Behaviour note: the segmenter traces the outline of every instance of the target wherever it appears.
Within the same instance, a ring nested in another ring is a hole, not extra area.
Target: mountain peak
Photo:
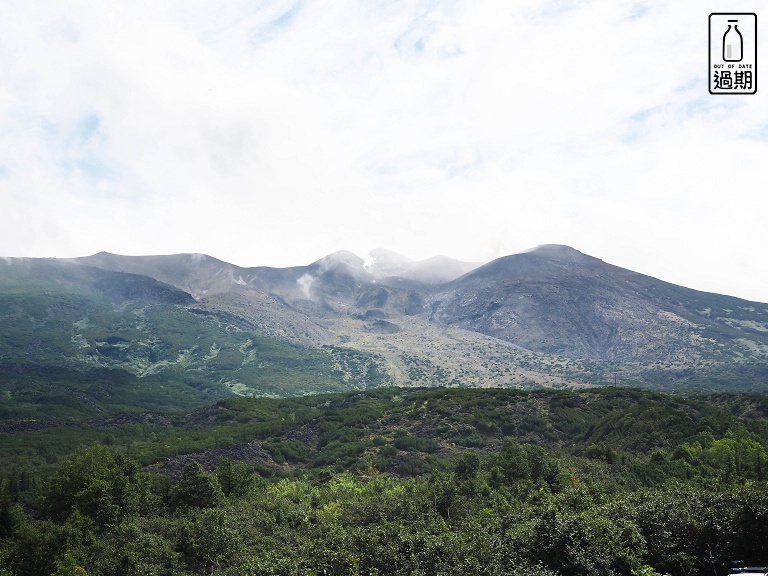
[[[532,255],[546,259],[555,261],[575,263],[600,263],[603,261],[566,245],[556,244],[543,244],[537,246],[526,252],[521,253]]]
[[[311,266],[321,268],[321,270],[327,270],[341,266],[345,266],[357,270],[363,270],[364,266],[364,261],[362,258],[351,252],[346,250],[340,250],[327,255],[313,263]]]
[[[525,252],[551,256],[585,256],[585,254],[569,246],[560,244],[541,244]]]

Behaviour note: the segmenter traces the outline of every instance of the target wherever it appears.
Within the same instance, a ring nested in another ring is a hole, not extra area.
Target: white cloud
[[[760,187],[765,180],[768,112],[764,96],[736,97],[710,96],[706,89],[707,15],[723,6],[708,0],[693,5],[666,1],[524,0],[520,2],[416,1],[370,3],[279,0],[260,2],[85,3],[7,2],[0,28],[0,213],[0,244],[7,255],[68,256],[107,250],[123,253],[203,252],[244,265],[289,265],[307,263],[342,247],[363,254],[380,245],[419,259],[439,252],[469,260],[487,259],[542,243],[563,242],[611,262],[694,287],[768,300],[761,221],[767,205]],[[743,0],[734,10],[757,11],[757,4]]]

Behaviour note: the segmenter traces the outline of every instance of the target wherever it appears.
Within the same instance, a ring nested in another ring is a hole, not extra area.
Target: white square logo
[[[709,17],[709,93],[714,94],[755,94],[757,89],[757,16],[753,13],[711,13]]]

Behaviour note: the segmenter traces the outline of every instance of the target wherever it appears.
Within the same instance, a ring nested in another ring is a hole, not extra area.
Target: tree
[[[466,450],[458,459],[454,465],[454,471],[457,479],[461,482],[475,478],[480,467],[480,460],[476,452],[472,450]]]
[[[0,539],[7,537],[11,537],[21,525],[25,519],[22,509],[18,504],[14,503],[8,490],[8,481],[3,481],[0,485]]]
[[[233,496],[240,497],[247,495],[257,485],[257,477],[254,472],[253,467],[245,463],[233,463],[230,458],[225,457],[214,472],[223,493],[227,497]]]
[[[128,515],[137,513],[142,504],[149,500],[148,481],[146,475],[141,472],[134,461],[121,454],[115,454],[103,446],[97,445],[90,449],[78,451],[60,464],[56,471],[43,490],[42,503],[42,510],[55,520],[64,521],[75,510],[90,518],[100,530]]]
[[[87,576],[87,572],[77,561],[73,553],[69,551],[67,551],[62,559],[57,562],[55,571],[53,572],[52,576]]]
[[[236,530],[231,527],[229,518],[225,511],[219,508],[208,508],[191,512],[189,521],[184,522],[180,537],[180,548],[184,552],[188,565],[193,569],[198,570],[202,568],[208,573],[212,573],[217,569],[226,565],[231,565],[235,564],[242,548],[242,542]]]
[[[192,461],[184,467],[181,477],[175,486],[171,489],[170,496],[171,504],[175,506],[183,506],[197,508],[213,508],[218,506],[223,502],[224,496],[220,485],[216,477],[206,472],[198,461]]]

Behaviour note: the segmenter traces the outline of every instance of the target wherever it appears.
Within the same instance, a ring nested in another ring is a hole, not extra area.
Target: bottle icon
[[[738,20],[728,20],[728,28],[723,37],[723,60],[730,62],[738,62],[742,60],[743,50],[743,38],[738,28]]]

